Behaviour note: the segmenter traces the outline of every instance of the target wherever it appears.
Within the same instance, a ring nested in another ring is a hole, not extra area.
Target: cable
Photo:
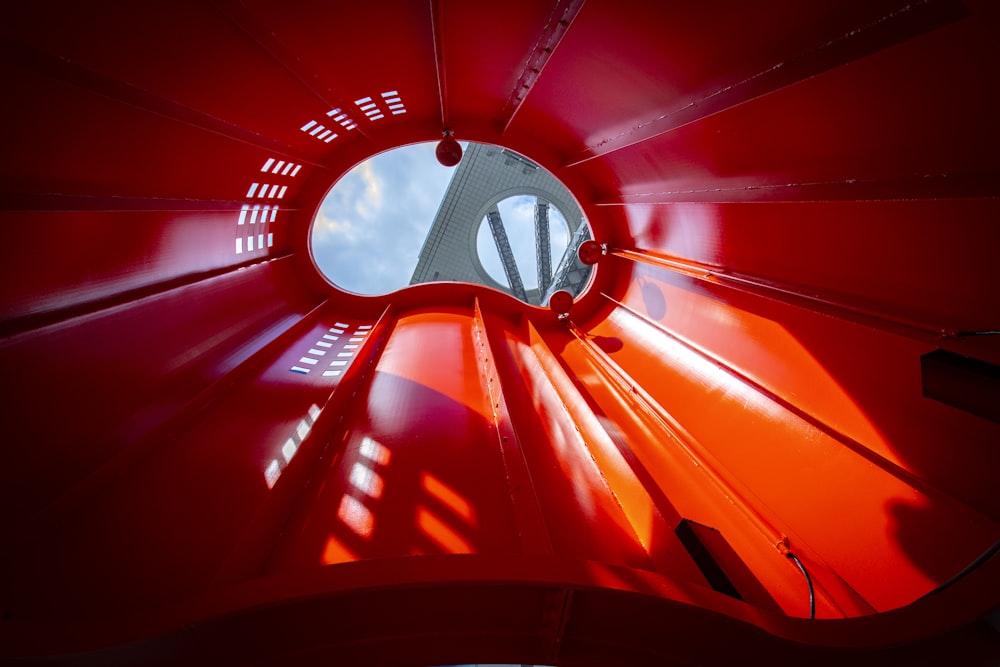
[[[1000,541],[998,541],[977,558],[960,571],[934,589],[923,595],[918,599],[923,599],[940,592],[948,588],[953,585],[994,556],[1000,549]]]
[[[813,584],[810,576],[807,570],[800,560],[790,551],[785,554],[785,556],[794,562],[805,578],[808,587],[810,612],[809,617],[811,619],[815,619],[815,594]]]
[[[1000,541],[998,541],[960,571],[934,589],[921,596],[921,600],[940,592],[950,587],[992,558],[1000,551]],[[807,583],[809,593],[810,619],[815,619],[815,593],[811,578],[807,570],[800,560],[787,548],[787,542],[779,542],[778,548],[786,557],[793,561],[805,578]]]
[[[775,545],[778,551],[787,558],[793,561],[805,578],[808,587],[810,612],[809,619],[815,619],[815,592],[811,577],[803,564],[794,554],[790,549],[790,544],[787,536],[783,536]]]

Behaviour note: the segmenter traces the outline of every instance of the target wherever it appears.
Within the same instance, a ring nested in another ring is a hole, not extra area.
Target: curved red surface
[[[0,209],[8,242],[0,245],[0,423],[3,429],[0,657],[3,661],[408,665],[503,662],[563,665],[726,664],[780,660],[813,664],[996,664],[1000,564],[986,555],[999,539],[997,385],[1000,299],[993,263],[1000,243],[997,8],[986,0],[661,3],[587,0],[344,3],[194,0],[151,5],[61,2],[9,8],[0,32],[0,71],[4,84]],[[313,212],[331,183],[358,161],[398,145],[439,139],[445,126],[459,139],[505,145],[544,165],[572,190],[602,245],[594,282],[565,318],[474,285],[425,284],[376,298],[343,294],[315,274],[306,243]],[[369,121],[354,101],[396,90],[407,112]],[[811,575],[816,619],[810,619],[809,590],[785,543]],[[299,165],[294,176],[264,168],[269,160]],[[327,114],[339,107],[358,124],[350,130]]]

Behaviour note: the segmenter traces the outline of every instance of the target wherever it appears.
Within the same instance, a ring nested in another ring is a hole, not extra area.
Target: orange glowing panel
[[[421,507],[418,511],[418,525],[427,537],[447,553],[474,553],[475,549],[464,537],[434,514],[428,509]]]
[[[447,485],[429,473],[423,472],[421,476],[421,483],[424,490],[434,498],[442,503],[472,526],[476,526],[476,516],[474,508],[464,497]]]
[[[492,417],[481,391],[473,340],[473,318],[468,315],[453,313],[444,314],[421,313],[407,315],[399,319],[391,335],[387,353],[379,360],[379,370],[414,382],[451,399],[456,403],[485,418]]]
[[[328,538],[324,548],[322,558],[322,564],[328,565],[359,560],[359,556],[332,535]]]

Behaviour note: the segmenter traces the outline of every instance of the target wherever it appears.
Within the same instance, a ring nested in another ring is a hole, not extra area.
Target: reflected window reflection
[[[363,463],[359,461],[352,466],[349,478],[352,485],[356,488],[372,498],[379,498],[383,492],[384,483],[381,477],[375,472]]]
[[[269,462],[264,472],[265,481],[269,490],[274,487],[284,470],[291,462],[298,451],[300,446],[311,430],[313,425],[322,411],[317,404],[312,404],[309,408],[305,417],[297,424],[291,437],[288,438],[282,446],[280,452],[280,458],[276,457]]]
[[[364,538],[369,538],[373,532],[374,522],[374,517],[369,509],[360,500],[348,495],[343,496],[337,512],[338,518],[354,532],[358,535]]]
[[[362,440],[359,450],[361,455],[370,460],[381,465],[388,465],[391,455],[390,450],[376,441],[366,435]]]

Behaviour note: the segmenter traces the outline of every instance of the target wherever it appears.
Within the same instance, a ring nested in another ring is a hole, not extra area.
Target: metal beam
[[[516,423],[519,416],[523,419],[516,406],[518,397],[512,397],[513,409],[505,393],[508,382],[512,392],[517,393],[518,380],[504,376],[501,369],[510,370],[514,362],[509,347],[503,343],[503,328],[495,324],[489,328],[478,298],[474,298],[473,343],[477,358],[477,366],[484,397],[488,399],[487,409],[492,416],[507,478],[511,504],[516,515],[522,554],[533,557],[550,557],[554,555],[551,537],[531,474],[524,448],[526,438],[523,424]]]
[[[559,0],[526,61],[523,69],[502,111],[501,134],[505,133],[531,90],[584,4],[584,0]]]
[[[736,81],[701,92],[680,107],[645,120],[631,128],[593,142],[562,166],[569,167],[576,166],[598,157],[654,139],[674,130],[855,61],[966,17],[969,11],[955,0],[922,0],[918,2],[900,2],[896,9],[886,14],[869,17],[851,29],[832,38],[825,36],[819,37],[819,42],[795,55]]]
[[[581,293],[588,281],[592,271],[592,267],[585,265],[580,261],[577,253],[581,244],[591,238],[589,227],[585,222],[581,221],[570,241],[553,275],[548,289],[540,292],[540,304],[545,306],[553,293],[559,290],[566,290],[575,296]]]
[[[596,206],[603,207],[683,203],[780,202],[808,202],[932,199],[993,198],[1000,196],[1000,182],[986,174],[943,172],[935,174],[916,175],[889,179],[867,179],[845,178],[834,180],[819,180],[789,183],[777,183],[734,186],[719,182],[705,182],[702,187],[630,193],[594,202]]]
[[[536,197],[534,212],[535,238],[538,282],[538,291],[540,295],[545,294],[551,282],[552,274],[549,216],[549,202]]]
[[[510,247],[509,241],[498,209],[494,206],[487,214],[489,225],[507,277],[510,289],[514,296],[523,301],[527,302],[526,293]]]
[[[662,268],[710,284],[717,285],[774,301],[809,310],[859,325],[932,344],[941,345],[948,339],[957,338],[957,331],[889,312],[834,298],[828,295],[807,292],[795,286],[749,274],[740,273],[716,266],[677,257],[668,257],[644,250],[612,249],[608,253],[620,258]]]

